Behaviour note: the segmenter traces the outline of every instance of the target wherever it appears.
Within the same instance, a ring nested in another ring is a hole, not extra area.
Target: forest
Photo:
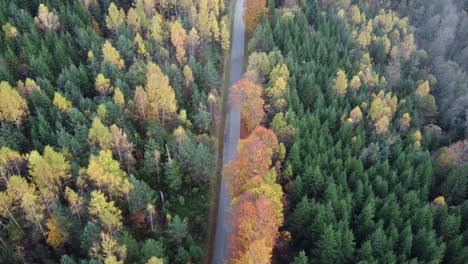
[[[70,1],[52,0],[6,0],[0,2],[0,122],[0,263],[201,263],[204,255],[209,209],[209,185],[215,171],[216,125],[219,119],[224,53],[230,46],[229,11],[223,0],[178,1],[128,0],[103,1],[91,0]]]
[[[468,203],[467,199],[468,169],[467,111],[468,101],[466,24],[468,1],[336,1],[319,0],[269,1],[245,1],[245,20],[250,39],[248,43],[249,58],[244,80],[238,83],[242,101],[242,121],[248,132],[240,142],[237,158],[225,169],[232,200],[233,232],[230,237],[230,263],[465,263],[468,259]],[[244,153],[255,153],[255,158],[246,158]]]
[[[227,263],[243,264],[294,263],[468,263],[468,0],[243,0],[246,35],[246,63],[243,78],[227,89],[229,52],[239,47],[231,44],[233,0],[2,0],[0,8],[0,263],[112,264],[117,263],[165,264],[176,263],[213,263],[211,233],[220,170],[229,196],[230,222],[224,223],[229,227]],[[235,159],[219,169],[222,124],[226,118],[226,101],[240,105],[240,138]]]

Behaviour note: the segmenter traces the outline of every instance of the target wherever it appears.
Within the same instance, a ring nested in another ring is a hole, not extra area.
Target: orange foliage
[[[262,197],[258,198],[247,192],[241,196],[233,209],[233,231],[230,236],[229,240],[230,250],[230,263],[249,263],[252,258],[257,259],[253,253],[257,252],[261,252],[263,260],[255,263],[269,263],[273,246],[278,235],[278,229],[280,224],[276,221],[274,209],[270,202],[266,199]]]
[[[272,130],[260,126],[255,128],[247,138],[239,142],[238,152],[235,160],[228,164],[224,172],[229,193],[233,199],[230,206],[232,211],[232,232],[229,239],[230,254],[229,263],[250,263],[254,264],[265,263],[270,263],[273,248],[278,237],[278,229],[283,222],[283,206],[282,202],[283,192],[281,186],[276,183],[277,175],[275,169],[271,169],[273,153],[279,152],[278,139]]]
[[[268,264],[270,263],[272,248],[267,245],[265,241],[267,239],[263,239],[261,240],[257,240],[251,243],[248,250],[232,263],[236,264]]]
[[[236,159],[227,165],[224,172],[227,183],[228,192],[232,197],[236,197],[240,194],[242,186],[249,181],[249,180],[257,175],[262,175],[268,172],[272,162],[271,163],[272,152],[270,148],[269,150],[258,137],[253,137],[249,136],[248,138],[239,142],[238,151]]]
[[[262,13],[268,14],[268,9],[266,6],[266,0],[246,0],[244,3],[244,20],[248,34],[252,35],[256,28],[259,23],[261,15],[262,15]]]
[[[271,149],[273,153],[277,153],[278,151],[279,143],[277,138],[273,131],[262,126],[258,126],[253,131],[252,130],[251,137],[258,137],[267,148]]]
[[[47,243],[53,247],[56,248],[62,245],[66,240],[66,236],[64,232],[60,229],[60,225],[57,218],[53,215],[48,221],[46,225],[48,229],[47,236]]]
[[[262,98],[262,87],[256,84],[251,81],[246,79],[243,79],[238,82],[232,86],[232,92],[231,99],[235,102],[241,103],[241,114],[242,118],[246,123],[247,128],[250,132],[257,126],[258,126],[263,119],[265,115],[263,107],[264,105],[264,101]]]
[[[440,149],[437,158],[437,160],[440,166],[444,168],[447,168],[453,165],[459,166],[463,166],[463,165],[468,163],[468,155],[466,154],[468,149],[468,140],[462,140],[452,144],[448,147],[444,147]]]
[[[234,160],[227,165],[224,172],[227,182],[228,191],[231,197],[238,197],[243,190],[243,187],[248,181],[256,176],[262,176],[268,173],[272,163],[272,158],[273,154],[278,152],[278,139],[272,130],[259,126],[245,139],[240,141],[238,147],[238,152],[235,160]]]

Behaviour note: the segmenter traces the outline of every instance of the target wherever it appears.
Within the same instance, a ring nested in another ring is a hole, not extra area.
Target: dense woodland
[[[223,169],[228,192],[232,199],[228,263],[465,263],[468,259],[468,139],[468,38],[468,0],[414,0],[392,1],[362,0],[246,0],[244,18],[248,36],[248,58],[244,78],[232,87],[229,99],[241,105],[242,134],[237,157]],[[216,165],[216,126],[222,119],[224,54],[230,50],[230,0],[79,0],[4,0],[0,6],[0,263],[200,263],[209,253],[207,230],[210,192]]]
[[[230,240],[232,263],[354,263],[465,263],[468,259],[468,211],[467,190],[468,178],[467,103],[468,87],[466,65],[466,4],[459,1],[304,1],[270,1],[246,1],[246,22],[250,37],[248,65],[244,80],[238,83],[242,105],[242,121],[249,134],[240,144],[238,157],[226,170],[230,194],[235,198],[231,205],[233,212],[233,233]],[[247,159],[242,155],[247,147],[256,158]],[[260,130],[272,131],[277,136],[269,136]],[[258,186],[271,185],[261,191]],[[257,125],[268,127],[258,130]]]
[[[219,112],[224,52],[229,49],[229,18],[225,2],[221,0],[134,0],[111,1],[83,0],[79,1],[45,0],[6,0],[0,2],[0,177],[0,263],[200,263],[204,255],[209,208],[209,184],[215,170],[216,124],[220,118]]]

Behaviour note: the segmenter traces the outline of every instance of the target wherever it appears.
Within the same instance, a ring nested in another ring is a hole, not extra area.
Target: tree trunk
[[[52,216],[51,210],[50,210],[48,198],[44,197],[44,199],[48,213],[49,213],[49,216]]]
[[[4,240],[0,237],[0,242],[5,246],[3,247],[7,248],[7,245]]]
[[[165,203],[164,196],[162,191],[160,191],[161,198],[162,200],[163,210],[165,210]]]
[[[22,229],[14,217],[8,209],[8,208],[5,207],[6,210],[10,217],[14,222],[19,229],[20,229],[22,233],[24,233],[23,229]]]
[[[126,192],[126,197],[129,209],[129,213],[130,211],[132,214],[132,210],[129,197],[128,192]]]
[[[151,211],[150,214],[150,219],[151,231],[154,232],[153,221],[153,215]]]
[[[39,220],[35,211],[33,211],[34,216],[38,225],[40,229],[42,234],[43,234],[44,238],[47,239],[46,235],[42,226]]]
[[[81,217],[80,216],[78,207],[76,203],[74,205],[79,221],[81,225]]]

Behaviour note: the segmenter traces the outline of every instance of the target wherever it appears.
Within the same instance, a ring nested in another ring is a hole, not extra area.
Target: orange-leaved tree
[[[229,163],[225,168],[224,173],[227,183],[228,193],[234,198],[240,195],[244,190],[243,186],[251,179],[257,176],[263,176],[267,174],[272,164],[272,155],[278,152],[278,139],[272,130],[259,126],[247,137],[247,138],[239,142],[236,159]]]
[[[237,203],[234,205],[233,212],[234,217],[232,223],[233,231],[229,237],[230,254],[229,258],[231,263],[251,263],[249,259],[256,254],[248,254],[250,250],[254,249],[263,252],[264,258],[260,263],[270,263],[271,254],[275,241],[278,235],[278,230],[280,223],[276,220],[274,206],[265,198],[261,197],[257,197],[246,191],[242,196],[238,198]]]
[[[247,79],[243,79],[233,85],[232,90],[231,100],[241,103],[241,116],[243,121],[246,125],[249,132],[253,131],[254,128],[258,126],[263,119],[265,115],[264,109],[263,108],[264,104],[264,100],[262,98],[262,87],[258,85]]]
[[[255,176],[264,174],[268,171],[271,165],[272,151],[266,147],[264,143],[257,137],[248,137],[248,138],[239,142],[238,151],[236,159],[227,165],[224,172],[227,182],[227,188],[231,197],[237,197],[242,191],[242,186]]]
[[[268,13],[268,9],[266,6],[266,0],[246,0],[244,3],[244,20],[248,34],[252,35],[256,28],[259,23],[262,13]]]
[[[229,257],[230,263],[269,263],[275,241],[278,236],[278,229],[283,222],[283,206],[282,202],[283,192],[281,186],[276,183],[277,174],[275,169],[271,168],[273,155],[279,151],[278,139],[272,130],[259,126],[258,125],[247,138],[239,142],[237,158],[227,165],[224,174],[226,178],[228,191],[233,199],[230,206],[232,211],[232,225],[233,231],[230,236],[229,241],[230,253]]]

